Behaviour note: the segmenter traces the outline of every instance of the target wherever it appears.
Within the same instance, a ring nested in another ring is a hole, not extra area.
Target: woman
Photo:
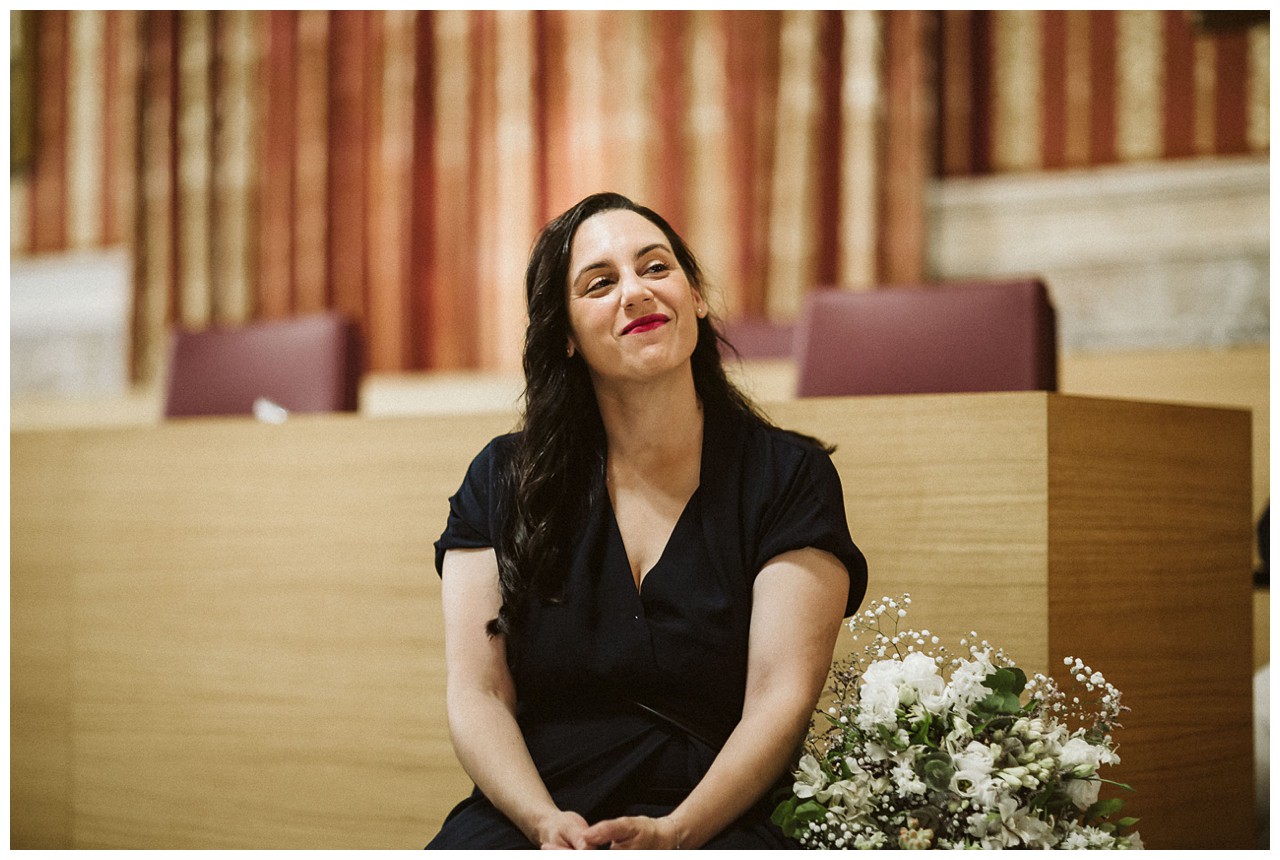
[[[856,610],[866,587],[865,561],[848,536],[839,481],[826,451],[809,439],[772,428],[728,381],[722,368],[697,263],[681,239],[661,217],[617,194],[590,196],[543,228],[525,274],[529,321],[524,354],[526,385],[523,432],[496,438],[477,456],[452,504],[446,532],[436,545],[444,605],[448,712],[455,750],[477,789],[452,812],[429,848],[596,848],[792,847],[768,820],[774,787],[785,784],[827,674],[840,619]]]

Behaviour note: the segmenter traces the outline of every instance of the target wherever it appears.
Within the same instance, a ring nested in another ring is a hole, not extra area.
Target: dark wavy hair
[[[685,242],[663,217],[617,193],[595,193],[545,225],[533,246],[525,278],[528,318],[523,357],[525,379],[523,429],[501,476],[501,502],[505,517],[497,548],[502,606],[498,616],[487,624],[490,635],[507,635],[508,655],[512,656],[513,633],[521,608],[528,599],[561,600],[576,528],[604,488],[605,433],[587,367],[580,353],[570,358],[566,352],[570,332],[567,299],[571,244],[580,225],[595,214],[613,210],[630,210],[649,220],[663,232],[690,285],[705,296],[702,270]],[[691,359],[695,388],[706,412],[737,413],[751,421],[768,423],[758,410],[729,380],[722,365],[719,345],[726,342],[709,314],[697,322],[697,343]]]

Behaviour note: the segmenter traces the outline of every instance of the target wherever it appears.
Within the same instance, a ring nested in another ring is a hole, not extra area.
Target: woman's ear
[[[696,313],[699,318],[704,318],[708,315],[709,309],[707,304],[701,295],[698,289],[691,287],[695,304]]]
[[[576,346],[572,338],[568,338],[567,341],[566,352],[566,356],[571,359],[575,354],[576,350]]]

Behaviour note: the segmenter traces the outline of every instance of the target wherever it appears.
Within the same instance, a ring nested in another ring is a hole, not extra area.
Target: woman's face
[[[597,385],[603,383],[650,380],[687,366],[697,343],[697,319],[706,312],[701,296],[686,278],[662,229],[632,210],[618,209],[596,213],[580,225],[572,242],[567,289],[571,347],[584,358]]]

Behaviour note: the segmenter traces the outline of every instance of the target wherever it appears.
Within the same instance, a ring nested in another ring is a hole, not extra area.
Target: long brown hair
[[[604,430],[587,366],[581,355],[566,355],[569,332],[567,287],[572,240],[581,224],[596,213],[620,209],[635,211],[662,230],[690,284],[705,296],[702,270],[685,242],[661,216],[617,193],[599,193],[586,198],[544,226],[531,253],[525,279],[529,320],[523,354],[525,381],[522,432],[501,475],[503,522],[497,549],[502,606],[498,616],[487,624],[490,635],[508,635],[508,656],[521,607],[532,597],[555,602],[562,597],[574,546],[575,528],[603,491],[606,446]],[[720,344],[728,345],[709,314],[698,320],[698,340],[691,359],[695,388],[705,410],[737,413],[752,421],[767,423],[756,407],[729,380],[721,363]]]

